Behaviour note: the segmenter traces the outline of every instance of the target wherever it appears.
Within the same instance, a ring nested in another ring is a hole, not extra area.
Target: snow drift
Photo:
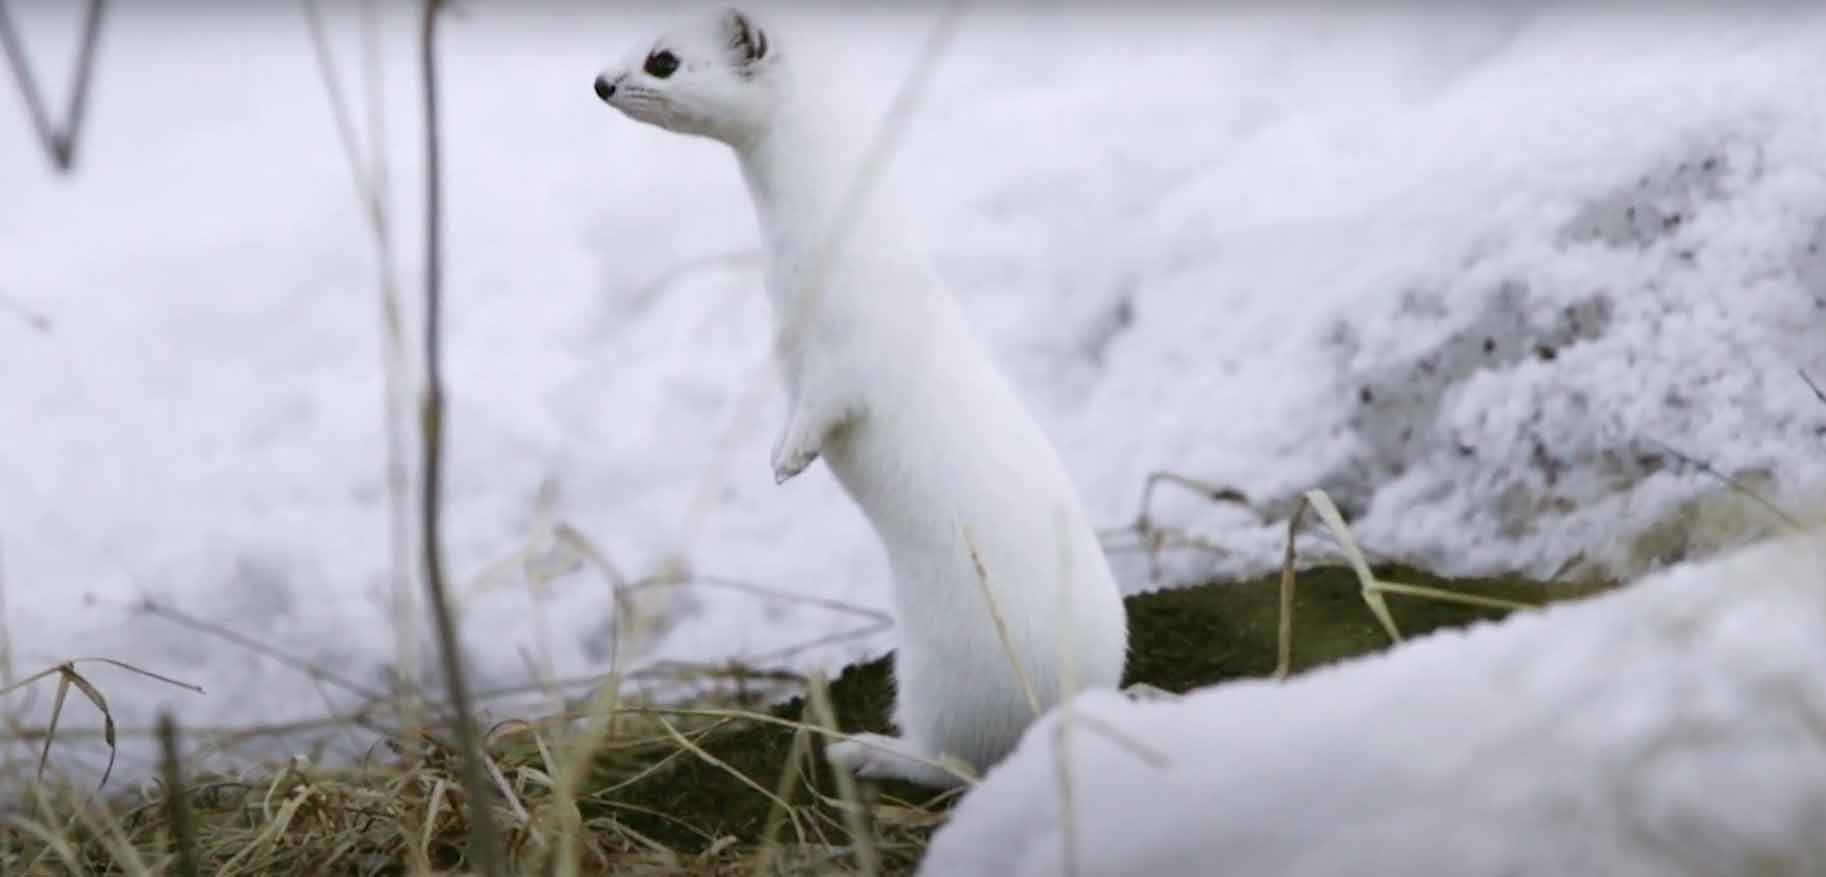
[[[1136,704],[1112,693],[1085,694],[1032,727],[1016,752],[967,795],[935,838],[920,873],[950,877],[1039,875],[1388,874],[1629,875],[1819,873],[1826,863],[1826,676],[1826,530],[1686,565],[1610,594],[1464,631],[1435,634],[1387,653],[1325,668],[1284,683],[1252,681],[1205,688],[1176,702]],[[1070,771],[1071,827],[1067,832],[1060,771]],[[1081,719],[1061,738],[1066,713]],[[1160,754],[1152,765],[1136,750]]]

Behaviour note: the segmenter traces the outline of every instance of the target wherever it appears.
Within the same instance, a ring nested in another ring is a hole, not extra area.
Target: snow
[[[1015,753],[963,799],[930,848],[920,873],[951,877],[1045,875],[1340,874],[1636,874],[1819,873],[1826,859],[1826,677],[1826,530],[1687,564],[1608,595],[1411,642],[1393,651],[1316,671],[1286,682],[1247,681],[1201,689],[1177,701],[1135,703],[1109,692],[1082,695],[1032,727]],[[1067,868],[1060,771],[1071,775],[1073,867]],[[1060,745],[1067,714],[1075,721]]]
[[[1766,514],[1717,539],[1645,538],[1720,489],[1685,453],[1785,501],[1826,480],[1826,412],[1795,374],[1826,371],[1826,12],[1802,3],[1734,12],[1514,2],[1443,11],[1426,4],[1180,6],[1127,15],[990,5],[971,12],[902,147],[896,169],[917,181],[939,265],[1059,444],[1098,521],[1127,522],[1146,473],[1165,468],[1246,491],[1270,518],[1314,485],[1337,496],[1372,551],[1453,572],[1628,574],[1767,531]],[[8,649],[16,675],[84,654],[117,658],[205,686],[202,697],[95,669],[123,727],[144,728],[169,704],[193,727],[307,720],[359,700],[280,663],[134,608],[146,597],[376,689],[398,652],[387,581],[375,261],[298,10],[291,5],[111,6],[78,174],[52,177],[23,124],[0,124],[0,244],[0,543]],[[765,364],[767,314],[754,267],[755,228],[733,163],[721,148],[633,125],[597,104],[588,82],[661,19],[659,7],[476,0],[444,24],[449,245],[446,359],[452,409],[446,545],[479,687],[525,684],[539,664],[561,679],[604,672],[612,613],[607,584],[586,567],[532,589],[520,574],[479,578],[561,519],[632,576],[655,573],[667,559],[803,599],[694,588],[643,660],[718,663],[773,652],[870,623],[854,610],[886,607],[886,566],[865,524],[823,469],[776,488],[765,463],[781,399]],[[1155,582],[1135,555],[1116,555],[1128,589],[1259,571],[1279,558],[1281,526],[1174,494],[1153,515],[1225,549],[1170,552]],[[835,52],[844,82],[879,100],[897,83],[934,12],[909,5],[836,21],[826,6],[780,8]],[[409,9],[389,7],[388,132],[404,288],[419,281],[417,102]],[[54,94],[76,30],[69,3],[9,3]],[[829,668],[888,646],[881,632],[803,651],[790,665]],[[334,40],[352,94],[359,46],[350,4],[328,4]],[[48,696],[8,697],[20,721],[43,722]],[[12,318],[18,306],[47,316],[48,333]],[[58,759],[100,759],[99,749],[66,746]]]

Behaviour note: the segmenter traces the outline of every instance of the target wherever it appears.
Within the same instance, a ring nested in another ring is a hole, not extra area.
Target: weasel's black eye
[[[672,75],[679,67],[679,60],[671,51],[662,50],[649,55],[644,65],[644,71],[655,78],[664,79]]]

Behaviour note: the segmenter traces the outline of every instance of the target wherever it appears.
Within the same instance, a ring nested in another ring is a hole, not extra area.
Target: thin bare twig
[[[166,620],[181,627],[219,639],[271,660],[314,680],[321,680],[368,700],[378,700],[381,696],[377,691],[308,661],[286,653],[266,643],[243,634],[227,626],[206,621],[146,598],[139,605],[140,611]]]
[[[1797,369],[1797,373],[1802,380],[1822,404],[1826,404],[1826,391],[1803,369]]]
[[[396,634],[396,684],[403,698],[412,701],[417,670],[416,649],[412,620],[416,617],[409,560],[410,520],[407,508],[406,441],[401,417],[405,396],[404,336],[387,189],[380,27],[375,0],[363,0],[362,24],[368,154],[365,165],[353,115],[343,90],[318,0],[301,0],[321,79],[360,205],[375,242],[377,277],[381,310],[381,363],[384,378],[382,412],[385,439],[384,480],[387,498],[389,575],[393,593]],[[415,709],[409,704],[403,713]]]
[[[453,612],[449,604],[440,549],[440,514],[444,403],[440,361],[442,258],[442,199],[436,52],[436,25],[442,0],[425,0],[419,47],[423,92],[426,193],[425,332],[424,336],[425,384],[421,413],[423,448],[422,547],[427,585],[459,747],[463,758],[463,780],[468,796],[472,851],[478,871],[491,877],[502,874],[502,847],[493,810],[493,789],[487,778],[479,736],[474,724]]]
[[[1156,525],[1152,518],[1153,498],[1158,487],[1163,484],[1183,489],[1211,502],[1239,505],[1260,517],[1261,513],[1243,492],[1231,487],[1215,485],[1170,471],[1161,470],[1147,473],[1135,517],[1129,525],[1098,531],[1099,540],[1105,543],[1106,551],[1140,552],[1147,556],[1150,583],[1158,583],[1161,577],[1160,558],[1162,551],[1169,548],[1187,548],[1227,557],[1229,549],[1194,535]],[[1127,535],[1136,538],[1133,544],[1109,544],[1110,538]]]
[[[1647,441],[1684,464],[1692,467],[1700,472],[1721,482],[1734,491],[1758,504],[1795,531],[1806,530],[1805,526],[1798,520],[1767,499],[1738,480],[1718,470],[1708,462],[1688,455],[1673,447],[1652,437],[1645,437]]]
[[[1152,529],[1151,512],[1153,495],[1160,484],[1167,484],[1195,493],[1212,502],[1237,504],[1254,511],[1246,494],[1232,487],[1216,485],[1176,473],[1162,470],[1149,473],[1145,480],[1135,524],[1136,530],[1147,531]]]

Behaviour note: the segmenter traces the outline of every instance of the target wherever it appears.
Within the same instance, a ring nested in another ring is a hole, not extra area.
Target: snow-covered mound
[[[1826,482],[1826,413],[1795,373],[1826,374],[1826,7],[1517,3],[1493,4],[1171,4],[1144,8],[978,4],[939,70],[896,164],[922,194],[939,264],[1063,451],[1101,522],[1130,520],[1144,474],[1160,468],[1241,488],[1272,514],[1312,486],[1339,497],[1371,551],[1456,571],[1629,571],[1705,548],[1673,521],[1718,484],[1674,452],[1756,484]],[[385,688],[397,638],[387,587],[378,326],[372,249],[296,4],[112,4],[77,176],[50,177],[14,102],[0,101],[0,529],[9,653],[27,671],[76,655],[108,655],[205,685],[203,698],[97,670],[123,726],[147,727],[158,703],[178,705],[192,725],[281,723],[348,708],[358,697],[227,642],[133,611],[144,595],[373,688]],[[865,523],[821,467],[776,488],[765,465],[781,401],[764,363],[768,317],[755,270],[755,224],[727,152],[627,123],[590,93],[594,72],[658,26],[661,5],[474,0],[443,29],[449,230],[447,368],[452,403],[447,545],[479,688],[527,683],[531,665],[582,678],[606,668],[611,612],[606,585],[587,567],[533,590],[517,573],[482,581],[480,571],[525,546],[546,512],[578,529],[632,576],[681,551],[696,571],[867,609],[886,606],[886,564]],[[840,607],[703,589],[650,659],[753,659],[873,623]],[[895,3],[841,20],[836,5],[779,3],[777,11],[839,49],[828,68],[870,97],[885,97],[904,73],[935,8]],[[404,287],[417,281],[418,140],[412,4],[387,5],[387,103]],[[1170,551],[1163,581],[1256,571],[1279,557],[1281,527],[1172,494],[1153,516],[1227,552]],[[73,45],[78,4],[9,2],[53,91]],[[354,4],[325,3],[347,92],[359,94]],[[791,661],[829,667],[888,645],[881,633],[800,653]],[[41,723],[49,697],[4,706]],[[1150,583],[1126,552],[1119,567],[1132,590]],[[1727,543],[1772,520],[1752,508]],[[761,403],[745,421],[740,401],[758,378]],[[48,333],[14,318],[21,307],[49,318]]]
[[[1826,870],[1826,577],[1826,530],[1674,569],[1609,595],[1461,632],[1445,633],[1279,684],[1262,680],[1215,686],[1174,702],[1135,704],[1109,693],[1082,696],[1067,707],[1085,720],[1072,724],[1060,761],[1060,710],[1032,728],[1015,754],[968,794],[933,842],[920,873],[948,877],[1048,877],[1052,875],[1379,874],[1633,875],[1816,874]],[[1073,809],[1062,807],[1061,763],[1069,770]],[[1139,746],[1166,759],[1151,765],[1136,753]],[[1077,867],[1066,866],[1068,835]],[[1061,814],[1074,814],[1069,836]]]

